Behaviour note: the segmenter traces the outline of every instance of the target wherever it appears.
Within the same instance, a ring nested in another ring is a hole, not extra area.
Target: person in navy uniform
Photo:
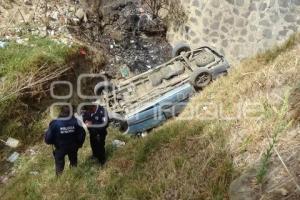
[[[49,127],[45,135],[45,143],[51,145],[55,145],[55,150],[53,151],[54,159],[55,159],[56,175],[60,175],[63,172],[65,164],[65,156],[67,155],[69,159],[70,163],[70,167],[77,167],[77,156],[79,148],[81,148],[85,140],[86,133],[84,129],[79,122],[75,117],[69,106],[62,106],[61,109],[60,114],[58,118],[50,122]]]
[[[83,121],[87,126],[89,131],[90,137],[90,143],[92,151],[92,158],[96,158],[101,163],[99,164],[104,165],[106,161],[105,148],[105,141],[107,134],[107,128],[109,124],[108,112],[107,111],[103,106],[94,104],[96,105],[90,105],[86,106],[85,110],[83,113]]]

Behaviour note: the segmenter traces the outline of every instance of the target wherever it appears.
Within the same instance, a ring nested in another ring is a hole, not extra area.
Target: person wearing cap
[[[70,163],[70,167],[76,167],[78,160],[78,151],[82,146],[85,140],[86,133],[84,129],[80,123],[75,117],[72,110],[69,106],[62,106],[60,112],[59,117],[56,119],[50,122],[49,127],[45,134],[45,143],[49,145],[55,145],[55,150],[53,151],[54,159],[55,159],[56,175],[60,175],[63,172],[65,164],[65,156],[67,155],[69,159]]]
[[[94,103],[93,105],[86,106],[86,108],[84,112],[83,113],[83,122],[86,124],[89,131],[90,137],[90,142],[92,153],[92,158],[96,158],[101,163],[99,164],[104,165],[106,161],[105,145],[105,141],[107,134],[107,128],[109,124],[109,119],[107,110],[102,105]]]

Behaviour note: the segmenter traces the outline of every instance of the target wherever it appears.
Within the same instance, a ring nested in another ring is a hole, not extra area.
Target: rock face
[[[168,34],[169,41],[174,45],[179,41],[185,41],[189,43],[194,47],[206,45],[214,47],[228,58],[230,62],[235,62],[255,54],[271,47],[276,44],[284,42],[290,35],[298,31],[300,26],[300,2],[297,0],[288,1],[282,0],[272,0],[268,1],[248,0],[189,0],[191,1],[181,0],[182,3],[189,14],[189,21],[177,31],[177,29],[169,29]],[[185,26],[189,27],[187,30]]]

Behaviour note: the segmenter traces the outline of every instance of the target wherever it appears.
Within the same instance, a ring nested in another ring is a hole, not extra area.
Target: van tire
[[[113,90],[113,84],[107,81],[102,81],[104,82],[99,82],[94,88],[94,94],[97,95],[102,95],[104,91],[109,92]]]
[[[190,46],[184,43],[180,43],[178,44],[173,48],[172,53],[172,57],[176,57],[180,55],[182,52],[187,52],[191,51],[191,50]]]
[[[212,76],[211,73],[207,70],[201,69],[197,69],[199,70],[194,71],[191,76],[190,79],[191,84],[193,85],[195,89],[201,89],[208,85],[212,80]]]

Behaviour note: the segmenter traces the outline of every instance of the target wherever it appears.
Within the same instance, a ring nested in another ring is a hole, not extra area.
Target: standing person
[[[69,159],[70,163],[70,167],[77,167],[77,156],[79,148],[81,148],[84,142],[86,133],[82,126],[80,125],[78,121],[75,117],[69,106],[62,106],[59,117],[51,122],[50,121],[49,127],[45,135],[45,140],[46,144],[53,145],[55,146],[55,150],[53,151],[54,159],[55,159],[56,175],[60,175],[63,172],[65,164],[65,156],[67,155]]]
[[[83,115],[83,122],[87,125],[90,135],[90,143],[92,151],[92,157],[98,159],[101,165],[104,165],[106,161],[105,148],[105,141],[107,134],[108,120],[108,113],[106,109],[103,106],[99,105],[88,105],[86,110]]]

